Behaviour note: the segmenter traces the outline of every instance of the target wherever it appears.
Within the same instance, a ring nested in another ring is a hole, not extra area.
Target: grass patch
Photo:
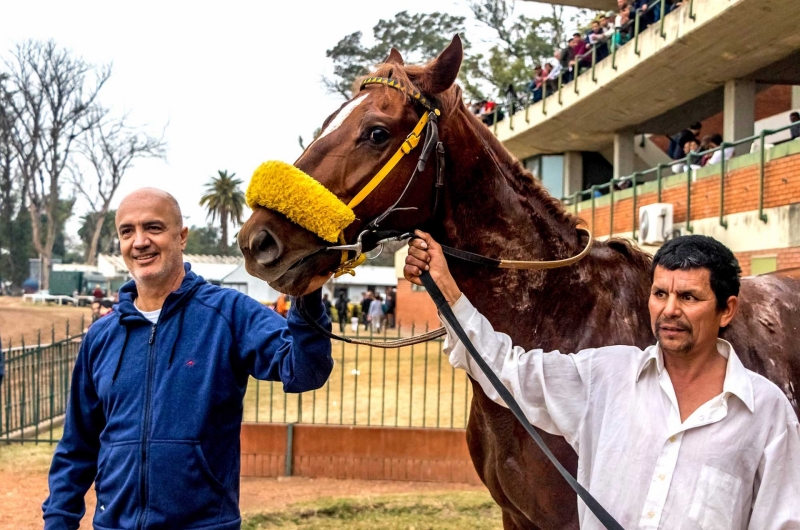
[[[36,443],[32,442],[19,443],[13,441],[7,444],[5,440],[0,440],[0,472],[19,472],[48,473],[56,445],[45,442]],[[63,431],[61,427],[54,429],[53,436],[57,441],[61,436]],[[39,435],[43,437],[49,436],[49,430],[44,434]]]
[[[323,530],[346,529],[360,530],[375,529],[398,530],[451,530],[467,528],[478,530],[496,530],[502,528],[500,509],[486,492],[446,492],[448,493],[386,495],[372,498],[347,498],[325,499],[292,505],[282,511],[245,516],[241,530],[281,528],[289,529],[298,528]]]

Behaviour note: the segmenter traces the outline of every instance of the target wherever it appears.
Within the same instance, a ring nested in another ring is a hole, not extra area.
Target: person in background
[[[729,160],[733,157],[735,150],[733,147],[727,147],[723,150],[719,150],[712,152],[714,153],[704,155],[701,161],[702,166],[720,163],[724,153],[725,161]],[[714,134],[709,136],[704,137],[703,144],[700,149],[704,151],[717,148],[721,146],[723,142],[722,136],[718,134]]]
[[[793,140],[800,137],[800,113],[796,112],[792,112],[789,117],[790,119],[790,123],[798,123],[798,125],[792,126],[790,129],[791,139]]]
[[[368,313],[368,318],[370,322],[372,331],[375,333],[379,333],[381,329],[381,326],[384,315],[383,304],[382,298],[379,294],[375,294],[373,300],[371,301]]]
[[[587,38],[591,47],[595,48],[596,61],[598,62],[608,56],[608,47],[607,42],[608,38],[605,34],[605,30],[602,24],[604,23],[608,25],[604,15],[600,20],[594,20],[591,24],[591,28],[588,34]]]
[[[348,305],[349,301],[347,297],[346,291],[343,289],[339,291],[339,295],[336,301],[335,306],[337,313],[337,318],[338,320],[340,333],[344,333],[345,329],[345,326],[348,321]]]
[[[386,310],[385,309],[386,317],[387,327],[391,329],[395,328],[395,319],[396,297],[396,288],[390,288],[392,289],[387,289],[385,302]]]
[[[279,314],[285,318],[288,314],[289,306],[287,295],[283,293],[280,293],[277,300],[275,304],[275,311]]]
[[[682,131],[670,138],[670,143],[667,154],[674,160],[677,160],[685,157],[687,153],[684,149],[684,145],[689,141],[693,141],[699,144],[699,136],[702,128],[702,124],[698,122],[694,122],[689,128]]]
[[[544,73],[544,69],[541,65],[537,65],[534,69],[534,74],[528,85],[528,91],[531,95],[531,99],[532,103],[536,103],[542,99],[542,85],[546,78],[546,74]]]
[[[323,306],[325,309],[325,311],[329,318],[332,318],[332,304],[329,299],[329,296],[326,292],[322,297],[322,302]]]
[[[371,304],[373,300],[373,296],[372,291],[368,291],[363,294],[361,304],[361,310],[365,332],[369,329],[369,312]]]

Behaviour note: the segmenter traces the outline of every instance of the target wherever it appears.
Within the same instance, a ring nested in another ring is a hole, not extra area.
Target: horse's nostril
[[[251,254],[262,265],[267,266],[277,261],[281,254],[281,246],[277,240],[266,230],[262,230],[251,237],[249,246]]]

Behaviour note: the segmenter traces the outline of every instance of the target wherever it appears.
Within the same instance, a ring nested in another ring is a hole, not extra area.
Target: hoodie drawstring
[[[168,365],[168,369],[170,369],[174,358],[176,348],[179,341],[183,325],[185,310],[185,304],[181,309],[179,318],[178,323],[178,329],[176,335],[175,341],[173,343],[169,359]]]
[[[124,355],[127,348],[128,343],[130,334],[130,328],[127,326],[125,326],[126,331],[123,345],[118,361],[115,371],[112,378],[112,385],[115,381],[120,371],[123,360]]]

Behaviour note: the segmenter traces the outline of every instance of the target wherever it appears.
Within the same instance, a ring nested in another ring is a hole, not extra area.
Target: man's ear
[[[383,62],[384,63],[391,63],[400,65],[404,67],[404,61],[399,51],[393,47],[392,47],[389,54]]]
[[[738,296],[730,296],[727,301],[727,305],[725,309],[722,310],[721,314],[720,323],[720,327],[723,328],[727,326],[732,320],[738,311]]]
[[[415,81],[418,87],[424,92],[431,95],[442,93],[453,85],[458,75],[463,58],[463,47],[462,42],[458,34],[456,34],[449,45],[443,50],[439,56],[427,65]]]
[[[185,226],[184,225],[181,229],[180,234],[181,246],[181,250],[185,250],[188,238],[189,228]]]

